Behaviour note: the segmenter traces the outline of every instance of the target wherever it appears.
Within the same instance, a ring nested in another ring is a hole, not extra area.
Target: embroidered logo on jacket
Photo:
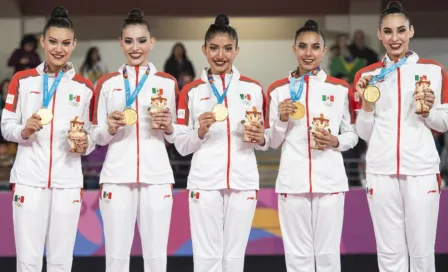
[[[334,95],[322,95],[322,98],[321,99],[325,106],[326,105],[328,107],[332,107],[334,103],[335,99],[334,100]]]
[[[240,95],[240,99],[244,105],[245,104],[247,106],[251,105],[251,95],[249,94],[245,94],[241,93]]]
[[[152,95],[159,95],[157,94],[163,95],[163,89],[161,88],[152,88]]]
[[[73,94],[69,94],[69,103],[70,105],[75,107],[79,106],[80,100],[81,99],[80,95]]]
[[[201,192],[198,192],[190,191],[190,198],[192,202],[196,204],[199,203],[200,193]]]
[[[102,198],[103,198],[105,203],[110,203],[112,199],[112,192],[103,191],[103,193]]]
[[[24,196],[16,195],[14,197],[14,202],[17,208],[18,207],[22,207],[24,203]]]
[[[372,199],[373,199],[374,195],[374,191],[373,188],[366,187],[366,192],[369,198]]]

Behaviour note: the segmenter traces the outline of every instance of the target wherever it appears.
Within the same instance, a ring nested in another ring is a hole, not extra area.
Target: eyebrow
[[[144,39],[148,37],[143,36],[141,37],[137,37],[136,39]],[[126,37],[123,39],[134,39],[131,37]]]
[[[299,42],[299,45],[307,45],[307,43],[301,42]],[[317,43],[313,43],[312,45],[320,45],[320,44],[318,41]]]
[[[406,28],[406,26],[404,25],[397,27],[397,29]],[[391,30],[391,28],[389,27],[385,27],[382,29],[387,30]]]
[[[219,45],[211,43],[210,46],[218,46],[219,48]],[[226,44],[228,45],[224,45],[224,47],[231,46],[233,46],[233,44]]]
[[[52,39],[57,41],[59,40],[51,36],[49,36],[49,39]],[[73,39],[64,39],[66,40],[62,40],[65,41],[70,41]]]

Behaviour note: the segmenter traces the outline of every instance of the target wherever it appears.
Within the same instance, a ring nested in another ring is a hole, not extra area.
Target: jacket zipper
[[[138,97],[137,95],[136,102],[136,108],[137,116],[136,127],[137,149],[137,171],[136,182],[138,183],[141,181],[139,180],[140,174],[140,156],[139,131],[139,127],[138,108]],[[139,67],[139,66],[135,66],[136,74],[136,89],[138,85]]]
[[[397,154],[397,175],[400,175],[400,145],[401,125],[401,77],[400,68],[398,68],[397,70],[397,74],[398,94],[398,111],[397,130],[397,146],[396,150]]]
[[[230,164],[231,156],[230,158],[231,152],[231,140],[230,135],[231,137],[230,130],[230,116],[228,116],[226,120],[227,130],[227,142],[228,146],[227,151],[227,163],[226,176],[226,180],[227,188],[230,189],[230,178],[229,180],[230,172]],[[223,92],[224,92],[226,88],[225,81],[225,74],[220,74],[221,78],[223,87]],[[225,106],[227,109],[228,107],[227,95],[224,100]]]
[[[309,192],[312,193],[312,154],[310,146],[310,134],[307,130],[308,153],[309,171]],[[309,109],[309,76],[305,76],[306,88],[306,112],[307,124],[307,128],[311,127],[310,126]]]

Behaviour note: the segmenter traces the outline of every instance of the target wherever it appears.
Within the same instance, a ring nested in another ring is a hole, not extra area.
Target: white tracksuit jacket
[[[42,107],[44,62],[37,67],[38,68],[21,71],[14,75],[10,84],[5,106],[2,113],[1,129],[4,138],[9,141],[18,143],[18,149],[15,162],[11,172],[10,182],[20,184],[38,187],[71,188],[78,188],[83,187],[83,178],[80,154],[70,153],[70,143],[67,137],[71,121],[77,116],[84,121],[84,126],[89,134],[90,129],[90,107],[93,94],[93,86],[91,82],[76,73],[72,67],[63,76],[53,97],[48,107],[52,112],[54,117],[51,123],[43,126],[42,130],[35,133],[28,139],[22,139],[21,132],[25,126],[28,119]],[[85,156],[92,152],[95,146],[89,135],[89,146]],[[55,78],[54,74],[49,76],[48,89],[50,90]]]
[[[256,158],[254,150],[267,150],[269,146],[269,141],[266,137],[266,144],[262,147],[256,144],[243,142],[244,128],[243,120],[247,109],[251,109],[255,106],[257,110],[263,112],[264,102],[263,90],[259,83],[247,77],[240,75],[237,69],[232,67],[233,75],[226,75],[223,79],[218,75],[213,75],[216,88],[221,95],[230,82],[230,85],[224,103],[230,111],[227,120],[212,124],[203,141],[198,137],[199,117],[203,112],[211,112],[217,100],[207,79],[207,69],[203,70],[201,78],[185,86],[179,95],[177,129],[175,145],[179,153],[184,156],[193,153],[190,172],[188,178],[188,189],[216,190],[220,189],[259,190],[259,176]]]
[[[151,126],[152,119],[148,110],[151,103],[151,97],[160,93],[167,98],[167,104],[172,114],[173,123],[176,119],[176,102],[178,93],[177,82],[171,75],[161,72],[157,72],[155,66],[150,62],[150,73],[138,96],[132,105],[138,114],[137,124],[121,127],[114,136],[108,134],[107,116],[114,111],[123,111],[126,106],[126,94],[123,75],[122,73],[124,65],[116,72],[105,75],[98,81],[95,92],[95,101],[92,120],[92,136],[95,142],[100,145],[109,145],[107,153],[100,176],[100,183],[136,183],[159,184],[174,183],[173,174],[165,144],[165,139],[172,144],[176,133],[167,136],[162,130],[153,130]],[[147,66],[141,67],[126,66],[132,93],[147,70]]]
[[[448,130],[448,89],[446,73],[442,65],[434,61],[422,59],[414,52],[400,68],[387,75],[384,80],[376,85],[381,90],[381,96],[375,104],[373,113],[360,110],[361,106],[359,96],[356,103],[358,114],[356,124],[358,136],[370,144],[366,155],[367,173],[385,175],[426,175],[439,173],[439,167],[440,159],[435,144],[431,129],[442,133]],[[424,118],[416,113],[416,106],[413,96],[416,84],[423,75],[430,81],[430,88],[434,91],[436,99],[428,117]],[[383,66],[381,61],[361,69],[355,76],[355,84],[362,76],[379,74]],[[384,62],[386,66],[390,66],[393,62],[386,55]]]
[[[302,95],[299,101],[305,106],[306,112],[305,116],[299,120],[290,119],[286,122],[281,122],[278,107],[280,102],[291,98],[290,91],[290,77],[281,79],[271,84],[267,93],[268,107],[269,111],[267,124],[271,127],[268,131],[271,148],[277,148],[282,144],[282,151],[279,172],[276,183],[276,193],[330,193],[348,191],[348,182],[341,152],[353,148],[359,141],[354,129],[354,105],[353,94],[348,83],[329,76],[322,69],[316,76],[306,76]],[[314,118],[320,118],[321,114],[329,120],[329,127],[332,134],[338,137],[339,146],[322,151],[310,149],[311,134],[308,129],[312,124]],[[296,78],[295,91],[297,92],[300,80]]]

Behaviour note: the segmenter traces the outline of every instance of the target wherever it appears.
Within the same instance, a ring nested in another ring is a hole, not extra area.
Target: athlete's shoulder
[[[94,86],[92,82],[84,77],[78,74],[75,74],[74,78],[73,76],[73,81],[74,81],[82,85],[85,85],[89,91],[94,92]]]
[[[383,63],[380,61],[379,61],[364,67],[357,72],[358,75],[361,75],[365,73],[372,72],[383,67]]]
[[[263,88],[260,82],[249,77],[242,75],[241,74],[239,80],[243,82],[250,83],[248,84],[253,84],[261,88],[262,90]]]
[[[267,92],[268,95],[277,89],[288,84],[289,84],[289,79],[286,77],[275,81],[269,85]]]
[[[116,72],[113,72],[106,74],[99,78],[99,79],[96,84],[96,88],[99,89],[103,88],[102,87],[105,83],[110,81],[116,78],[122,74],[118,71],[114,71]]]
[[[346,87],[344,88],[350,89],[350,84],[345,81],[341,79],[330,76],[327,76],[325,82],[326,83],[338,86]]]
[[[185,96],[189,94],[190,92],[195,90],[200,86],[207,83],[203,81],[203,80],[199,78],[187,84],[183,87],[180,94]]]
[[[165,72],[159,72],[161,71],[157,72],[154,75],[158,77],[170,80],[175,82],[176,84],[177,80],[170,74]]]
[[[437,61],[428,59],[419,58],[419,60],[417,62],[418,64],[431,65],[437,66],[443,70],[445,69],[443,65]]]
[[[40,76],[40,75],[36,68],[32,68],[34,69],[28,69],[16,72],[13,76],[11,80],[12,81],[18,81],[26,79],[32,77],[36,77]]]

